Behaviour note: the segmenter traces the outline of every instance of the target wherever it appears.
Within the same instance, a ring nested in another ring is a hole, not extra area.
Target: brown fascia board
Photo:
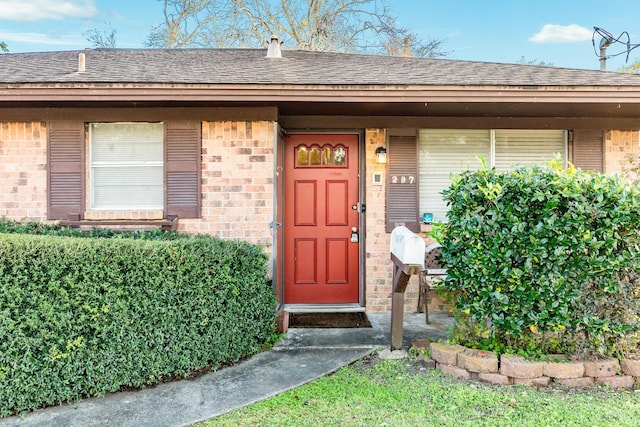
[[[12,108],[0,107],[0,117],[6,121],[20,121],[29,120],[40,121],[63,120],[80,117],[87,121],[106,121],[189,120],[220,121],[229,120],[245,120],[249,121],[258,120],[277,121],[279,116],[277,107],[273,106],[255,107],[201,107],[197,108],[185,107],[104,107],[94,106],[89,108],[69,107],[32,107]]]
[[[413,85],[299,85],[247,84],[237,85],[169,84],[113,84],[109,83],[95,84],[40,84],[0,84],[0,100],[5,102],[52,101],[183,101],[252,102],[392,102],[400,103],[431,102],[492,102],[496,103],[511,102],[555,103],[559,102],[578,103],[640,103],[640,86],[435,86]]]

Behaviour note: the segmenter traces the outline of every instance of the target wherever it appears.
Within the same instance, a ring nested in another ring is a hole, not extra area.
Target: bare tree
[[[444,56],[448,53],[442,50],[443,41],[436,39],[421,40],[418,35],[399,25],[385,4],[385,0],[159,0],[163,5],[165,21],[153,29],[146,42],[147,47],[181,48],[186,47],[261,47],[272,34],[279,35],[288,47],[308,50],[335,51],[433,57]]]
[[[219,37],[217,29],[225,30],[219,26],[217,17],[220,16],[222,23],[228,14],[226,7],[230,5],[226,2],[213,0],[159,0],[163,5],[164,22],[153,28],[145,43],[147,47],[164,48],[210,47],[216,47],[216,41]]]
[[[546,66],[553,66],[553,63],[543,61],[536,58],[531,60],[526,58],[522,55],[518,61],[516,61],[516,64],[523,65],[527,65]]]
[[[83,34],[88,41],[92,43],[92,47],[97,48],[116,48],[116,30],[112,27],[110,23],[105,23],[106,27],[105,29],[100,29],[94,28],[89,30]]]

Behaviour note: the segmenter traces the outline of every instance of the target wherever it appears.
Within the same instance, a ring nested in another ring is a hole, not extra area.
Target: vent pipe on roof
[[[282,57],[281,53],[280,44],[283,42],[280,42],[279,37],[275,35],[272,35],[269,43],[267,52],[266,57],[269,58],[280,58]]]
[[[78,72],[80,73],[85,72],[86,68],[85,59],[85,53],[79,53],[78,62]]]
[[[600,53],[599,57],[600,63],[600,70],[602,71],[606,71],[606,60],[607,62],[606,49],[609,45],[610,46],[613,41],[612,39],[604,38],[602,38],[599,45]]]

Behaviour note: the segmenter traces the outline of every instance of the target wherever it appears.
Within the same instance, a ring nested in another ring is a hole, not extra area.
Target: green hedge
[[[165,231],[160,229],[150,230],[131,230],[117,231],[112,229],[95,227],[89,230],[82,230],[66,226],[62,226],[57,223],[45,223],[34,221],[14,221],[2,217],[0,220],[0,233],[41,235],[75,237],[100,238],[119,238],[149,240],[173,240],[183,238],[190,239],[191,235],[174,231]]]
[[[588,174],[572,167],[564,170],[553,162],[547,167],[527,167],[504,173],[486,169],[461,174],[443,194],[450,207],[447,224],[443,226],[443,261],[448,267],[449,279],[444,285],[454,298],[458,319],[456,337],[467,344],[478,344],[499,352],[520,349],[530,352],[561,352],[583,355],[616,355],[637,350],[640,306],[640,238],[640,192],[637,186],[626,183],[618,177]]]
[[[246,243],[205,237],[184,238],[168,241],[120,239],[100,239],[12,234],[0,234],[0,416],[117,391],[124,387],[144,387],[174,376],[183,376],[195,370],[230,363],[257,352],[274,332],[276,299],[267,274],[267,257],[261,247]]]

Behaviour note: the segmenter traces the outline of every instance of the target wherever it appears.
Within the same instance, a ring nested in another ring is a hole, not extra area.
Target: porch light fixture
[[[375,150],[376,158],[376,163],[379,164],[386,164],[387,162],[387,151],[385,147],[379,147]]]

